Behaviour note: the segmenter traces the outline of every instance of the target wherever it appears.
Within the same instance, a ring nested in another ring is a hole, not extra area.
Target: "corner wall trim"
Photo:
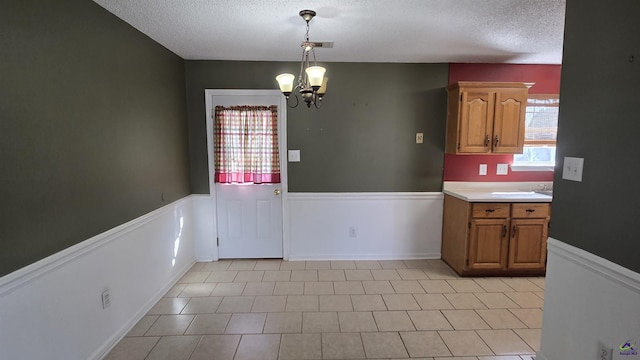
[[[565,259],[573,263],[586,268],[603,276],[608,279],[617,283],[637,293],[640,293],[640,274],[619,265],[596,255],[553,238],[548,237],[548,250],[556,255]]]
[[[0,298],[52,271],[103,246],[127,233],[131,232],[148,223],[156,219],[169,210],[177,206],[182,206],[192,196],[189,195],[123,224],[88,239],[31,264],[17,270],[0,278]]]

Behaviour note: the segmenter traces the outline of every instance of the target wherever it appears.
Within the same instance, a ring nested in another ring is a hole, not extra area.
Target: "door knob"
[[[281,190],[279,189],[275,189],[274,191],[274,195],[278,196],[279,195],[281,194]]]

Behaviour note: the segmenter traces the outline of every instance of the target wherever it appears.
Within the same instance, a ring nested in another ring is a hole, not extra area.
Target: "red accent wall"
[[[450,64],[449,71],[449,84],[453,84],[459,81],[484,81],[507,82],[532,82],[536,84],[528,90],[530,94],[558,94],[560,90],[560,81],[561,65],[535,65],[513,64]],[[511,181],[553,181],[553,171],[537,172],[513,172],[509,169],[508,175],[496,175],[497,163],[503,163],[512,164],[513,155],[463,155],[445,154],[444,165],[444,181],[502,182]],[[478,175],[480,164],[487,164],[488,169],[486,177]]]

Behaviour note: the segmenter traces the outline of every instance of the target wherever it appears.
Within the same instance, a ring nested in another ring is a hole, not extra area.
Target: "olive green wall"
[[[35,1],[29,0],[5,0],[0,3],[0,162],[0,276],[4,275],[160,207],[189,194],[189,182],[184,61],[91,1],[77,0]]]
[[[327,94],[320,109],[307,109],[304,105],[288,110],[288,149],[301,149],[301,163],[288,163],[289,192],[374,192],[441,191],[442,185],[444,136],[446,113],[446,88],[448,80],[448,64],[326,63],[329,85]],[[186,61],[186,72],[191,170],[191,188],[194,193],[209,193],[204,96],[204,89],[276,89],[275,75],[285,71],[297,73],[300,63],[268,62],[195,61]],[[424,132],[424,144],[415,144],[415,132]]]
[[[559,120],[557,158],[560,166],[565,156],[584,158],[583,182],[563,181],[561,171],[556,171],[554,182],[554,200],[552,206],[551,236],[640,273],[640,246],[638,224],[640,220],[640,168],[638,164],[640,123],[637,111],[640,91],[640,2],[629,0],[615,0],[604,2],[597,0],[568,0],[567,4],[563,61],[561,81],[561,103]],[[635,55],[633,62],[628,61],[631,55]],[[597,13],[597,26],[593,25]]]

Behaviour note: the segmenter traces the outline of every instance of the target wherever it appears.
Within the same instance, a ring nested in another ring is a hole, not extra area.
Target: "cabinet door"
[[[464,91],[461,93],[459,126],[458,143],[458,153],[488,153],[490,150],[490,140],[492,135],[492,131],[494,111],[493,100],[494,94],[487,91],[477,90],[479,91]]]
[[[497,153],[522,153],[524,144],[524,137],[525,123],[524,123],[527,100],[527,92],[525,88],[522,90],[512,90],[508,91],[504,90],[496,93],[494,123],[493,127],[492,152]]]
[[[470,230],[468,262],[468,269],[505,269],[507,264],[507,245],[508,219],[475,219],[471,221]]]
[[[513,219],[511,222],[508,269],[544,269],[546,257],[546,246],[548,227],[548,219]]]

